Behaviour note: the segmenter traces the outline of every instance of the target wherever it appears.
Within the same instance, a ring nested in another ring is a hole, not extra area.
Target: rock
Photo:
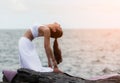
[[[19,69],[18,71],[18,75],[16,77],[13,81],[15,83],[19,81],[19,82],[23,82],[38,83],[85,83],[84,80],[84,79],[80,78],[82,79],[79,78],[78,80],[78,77],[74,77],[69,75],[65,73],[61,73],[47,72],[42,73],[44,72],[36,72],[32,70],[24,69]]]
[[[44,72],[36,72],[32,70],[25,69],[21,68],[23,69],[18,69],[17,74],[12,81],[12,83],[120,83],[120,75],[111,76],[106,78],[103,78],[102,80],[102,78],[94,80],[82,79],[84,78],[76,77],[72,76],[65,73],[61,73],[47,72],[42,73]],[[5,76],[2,77],[4,78],[3,82],[0,82],[1,83],[8,83]]]

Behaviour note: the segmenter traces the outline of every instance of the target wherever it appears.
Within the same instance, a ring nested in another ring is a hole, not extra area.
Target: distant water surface
[[[85,78],[89,78],[102,75],[116,73],[120,72],[120,30],[104,29],[96,29],[98,30],[92,29],[83,29],[79,30],[75,29],[66,29],[68,30],[64,30],[64,34],[62,38],[59,39],[59,43],[62,51],[63,61],[59,66],[60,69],[65,72],[70,74],[71,75]],[[0,30],[0,80],[2,80],[2,71],[3,69],[16,70],[19,68],[18,49],[18,41],[19,39],[23,34],[26,30]],[[43,44],[43,37],[36,39],[32,42],[36,45],[37,51],[38,53],[43,66],[47,66],[47,60]],[[52,38],[51,41],[51,45],[53,41],[53,39]]]

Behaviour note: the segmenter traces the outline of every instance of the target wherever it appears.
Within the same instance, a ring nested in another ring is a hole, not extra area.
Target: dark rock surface
[[[43,72],[36,72],[32,70],[24,69],[18,69],[18,72],[14,79],[13,78],[12,83],[120,83],[120,76],[118,75],[109,77],[109,78],[94,80],[89,80],[78,77],[71,76],[65,73],[59,73],[47,72],[41,73]],[[4,78],[3,82],[0,82],[1,83],[8,83],[5,77],[5,76],[2,77]]]

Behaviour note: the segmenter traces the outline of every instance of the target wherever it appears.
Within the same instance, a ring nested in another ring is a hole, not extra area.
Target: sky
[[[35,24],[47,24],[51,23],[56,22],[60,23],[62,27],[66,29],[75,28],[120,28],[120,0],[1,0],[0,3],[0,29],[25,29]]]

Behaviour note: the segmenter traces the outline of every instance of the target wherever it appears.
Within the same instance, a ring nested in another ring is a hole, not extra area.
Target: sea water
[[[60,70],[74,76],[85,78],[89,78],[97,76],[105,75],[106,74],[119,73],[120,71],[120,30],[106,29],[96,29],[98,30],[92,29],[66,29],[68,30],[64,30],[63,37],[58,39],[59,45],[62,51],[63,61],[63,62],[59,64],[59,66]],[[19,65],[18,50],[18,42],[20,37],[23,36],[23,35],[26,30],[0,30],[0,80],[2,80],[2,70],[16,70],[21,67]],[[42,37],[35,39],[33,42],[35,46],[43,66],[47,66],[47,58],[45,53],[44,44],[44,38]],[[54,39],[51,38],[51,47],[52,47]]]

